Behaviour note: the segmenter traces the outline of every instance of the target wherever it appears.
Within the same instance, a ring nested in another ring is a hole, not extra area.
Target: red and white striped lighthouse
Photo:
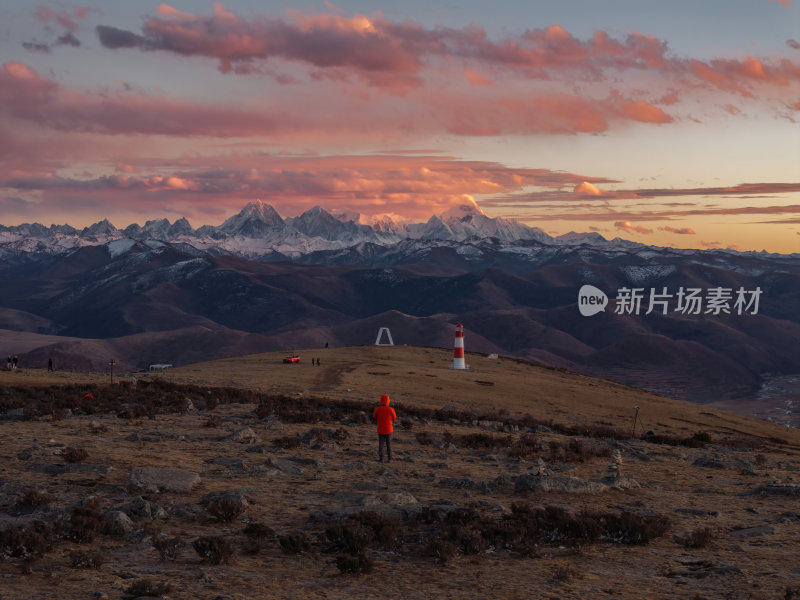
[[[456,327],[454,349],[453,369],[466,369],[464,354],[463,326],[459,323]]]

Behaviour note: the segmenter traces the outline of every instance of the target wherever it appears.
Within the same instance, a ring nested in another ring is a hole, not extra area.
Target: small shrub
[[[51,527],[40,521],[35,521],[32,523],[17,527],[11,527],[0,532],[0,557],[20,558],[27,561],[39,558],[53,549],[56,537],[56,533]]]
[[[629,544],[647,544],[651,540],[666,534],[671,524],[667,517],[656,515],[643,515],[636,513],[624,512],[617,515],[605,515],[606,526],[604,533],[610,539],[617,542]]]
[[[263,539],[268,538],[273,538],[275,534],[274,530],[268,526],[258,522],[250,522],[243,530],[243,532],[247,537]]]
[[[68,447],[62,452],[62,456],[66,462],[71,463],[80,463],[88,458],[88,452],[86,449],[77,447]]]
[[[422,445],[432,445],[434,441],[433,435],[428,432],[417,432],[415,435],[417,442]]]
[[[451,562],[455,557],[457,553],[457,547],[453,542],[437,538],[434,538],[429,541],[425,549],[426,555],[433,557],[438,563],[445,564]]]
[[[208,512],[218,520],[222,522],[232,522],[245,512],[245,504],[237,498],[226,496],[221,496],[210,501],[207,506]]]
[[[366,574],[372,572],[374,565],[373,561],[361,551],[356,554],[340,554],[336,559],[336,565],[342,574],[350,574],[355,575]]]
[[[374,511],[362,511],[351,516],[351,521],[370,528],[372,532],[373,541],[386,550],[393,550],[398,548],[402,543],[405,532],[405,528],[402,521],[397,517],[383,515]]]
[[[219,536],[205,536],[199,538],[192,542],[193,548],[203,561],[215,565],[226,564],[230,564],[234,562],[234,549],[229,539]]]
[[[554,570],[552,575],[551,580],[555,582],[564,583],[572,581],[575,577],[575,573],[573,569],[568,565],[557,565]]]
[[[369,424],[369,419],[365,411],[359,411],[353,414],[351,418],[354,423],[359,424]],[[411,420],[405,419],[401,421],[401,425],[403,425],[404,429],[409,429],[412,427],[406,427],[404,423],[408,420],[409,424]]]
[[[683,541],[683,545],[688,548],[704,548],[710,545],[714,538],[714,534],[712,529],[708,527],[702,527],[691,532]]]
[[[102,508],[102,500],[98,497],[92,497],[82,504],[74,507],[69,519],[64,525],[64,536],[79,543],[86,543],[90,542],[106,528],[107,520]]]
[[[349,553],[355,555],[363,551],[374,538],[373,530],[367,526],[353,521],[332,524],[325,529],[325,535],[327,539],[331,544],[330,550],[337,551],[344,551]]]
[[[207,419],[204,424],[204,427],[210,428],[214,428],[218,427],[219,423],[219,416],[217,415],[210,415]]]
[[[29,508],[46,506],[50,504],[51,498],[47,493],[42,492],[35,488],[25,488],[15,500],[15,506],[22,508]]]
[[[160,535],[156,535],[151,538],[151,543],[152,545],[158,553],[161,561],[175,561],[180,553],[185,544],[184,540],[179,536],[169,537]]]
[[[480,515],[476,509],[471,507],[461,507],[449,512],[444,519],[445,523],[453,525],[464,525],[475,522],[480,521]]]
[[[522,458],[537,454],[542,450],[542,445],[538,438],[535,434],[527,433],[522,433],[511,445],[506,452],[507,455],[513,458]]]
[[[403,430],[411,430],[413,427],[413,421],[410,419],[405,419],[405,418],[400,420],[400,424]]]
[[[284,436],[273,439],[273,446],[277,448],[286,449],[294,449],[300,446],[301,442],[301,439],[299,435],[295,435],[293,436]]]
[[[149,579],[139,579],[124,590],[124,598],[151,597],[155,597],[160,598],[165,596],[170,593],[172,586],[167,582],[155,582]]]
[[[482,534],[479,525],[467,527],[459,525],[455,525],[443,532],[445,539],[452,541],[463,554],[468,555],[476,555],[484,552],[488,549],[489,545],[487,541]]]
[[[102,553],[98,551],[74,551],[70,553],[70,563],[73,568],[89,569],[90,568],[98,568],[104,564],[105,559]]]
[[[270,541],[275,538],[275,533],[273,529],[267,526],[257,522],[251,522],[244,528],[243,532],[246,537],[243,547],[243,551],[247,554],[253,555],[257,554],[267,547]]]
[[[278,539],[281,548],[284,553],[294,555],[301,554],[310,550],[310,544],[306,536],[303,532],[296,532],[298,533],[280,535]]]

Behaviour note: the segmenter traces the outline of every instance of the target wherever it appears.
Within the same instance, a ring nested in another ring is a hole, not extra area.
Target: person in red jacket
[[[391,461],[391,440],[393,429],[393,421],[397,419],[394,409],[389,406],[390,400],[389,395],[382,395],[380,402],[381,405],[375,408],[373,412],[373,417],[377,422],[379,458],[380,462],[383,462],[383,449],[385,444],[388,461]]]

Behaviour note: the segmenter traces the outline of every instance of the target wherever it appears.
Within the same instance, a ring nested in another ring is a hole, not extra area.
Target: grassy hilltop
[[[796,564],[800,454],[800,431],[648,393],[605,381],[508,359],[467,354],[467,371],[453,371],[451,350],[407,347],[352,347],[303,351],[300,364],[282,364],[282,353],[268,353],[186,366],[154,373],[114,376],[28,370],[0,373],[0,571],[3,599],[166,596],[173,598],[403,598],[800,598],[800,573]],[[398,414],[392,463],[377,463],[375,428],[367,416],[385,392]]]

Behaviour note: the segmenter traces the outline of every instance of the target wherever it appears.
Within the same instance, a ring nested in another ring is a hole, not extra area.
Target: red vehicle
[[[283,359],[283,363],[296,363],[300,362],[300,357],[296,354],[290,354],[292,355],[288,355]]]

